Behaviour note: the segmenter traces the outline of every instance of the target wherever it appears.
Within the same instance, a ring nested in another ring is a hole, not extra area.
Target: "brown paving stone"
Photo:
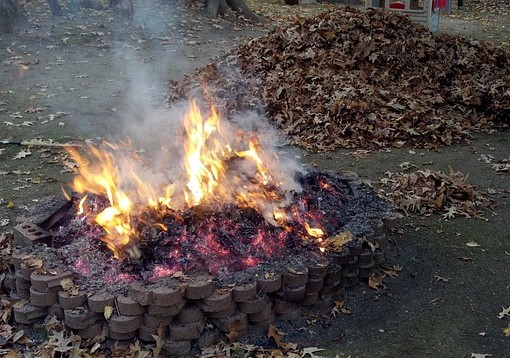
[[[65,324],[72,329],[84,329],[94,324],[103,319],[103,315],[98,313],[92,312],[87,309],[83,308],[78,308],[74,309],[68,309],[64,310],[64,316]]]
[[[105,292],[97,292],[87,298],[88,308],[93,312],[99,313],[103,314],[106,306],[115,307],[115,297],[113,294]]]
[[[358,268],[354,270],[344,271],[342,274],[344,283],[346,288],[351,288],[357,285],[359,281],[359,273]]]
[[[134,316],[114,315],[108,320],[110,331],[114,331],[116,333],[127,334],[134,331],[138,330],[142,323],[142,315]]]
[[[273,275],[269,275],[258,277],[257,282],[258,290],[265,293],[270,293],[278,291],[282,286],[282,275],[280,274],[271,274]]]
[[[246,314],[242,312],[239,312],[229,317],[218,319],[210,319],[210,322],[221,331],[227,333],[229,332],[229,325],[236,324],[236,328],[238,331],[242,331],[246,329],[248,323]]]
[[[136,337],[138,332],[137,330],[131,332],[123,333],[112,331],[110,330],[108,334],[109,338],[113,339],[114,340],[130,340]]]
[[[276,313],[281,314],[285,314],[297,311],[300,311],[299,306],[293,303],[287,302],[281,299],[276,299],[274,300],[274,304],[273,306]]]
[[[232,291],[234,301],[237,302],[246,302],[254,299],[257,294],[257,284],[255,281],[253,282],[241,285],[235,286]]]
[[[200,337],[196,340],[196,344],[199,349],[204,349],[204,348],[212,346],[216,344],[222,339],[222,335],[218,329],[208,329],[203,331]]]
[[[192,345],[191,341],[168,341],[164,344],[163,348],[163,352],[164,351],[167,357],[180,357],[185,356],[190,352]]]
[[[31,304],[37,307],[48,307],[54,304],[58,303],[58,292],[54,291],[43,293],[36,291],[32,286],[30,289],[30,300]]]
[[[14,248],[11,256],[12,262],[16,271],[20,269],[21,268],[21,264],[23,259],[26,255],[27,254],[18,248]]]
[[[215,290],[211,295],[201,301],[197,302],[197,303],[202,310],[207,313],[210,312],[219,312],[229,308],[233,300],[231,291],[223,290],[219,291]]]
[[[142,325],[138,330],[138,337],[142,340],[146,342],[155,342],[155,337],[154,339],[153,335],[157,337],[158,335],[158,331],[159,327],[153,328],[155,327],[149,327]]]
[[[384,234],[386,229],[383,221],[379,219],[375,225],[373,225],[374,237],[380,236],[380,235]]]
[[[163,326],[163,327],[167,326],[173,322],[174,318],[173,316],[169,316],[165,317],[149,315],[150,314],[146,313],[143,316],[143,325],[144,325],[150,328],[158,328],[159,326]]]
[[[184,323],[197,322],[202,321],[204,318],[204,314],[202,310],[196,304],[188,303],[181,311],[178,315],[178,319],[180,323]]]
[[[163,306],[149,305],[147,311],[149,315],[165,317],[170,316],[174,316],[178,314],[183,308],[185,306],[186,302],[187,301],[183,300],[181,302],[175,305],[171,306]]]
[[[183,299],[183,295],[180,287],[155,287],[149,289],[151,294],[150,304],[158,306],[173,306],[179,304]]]
[[[335,285],[339,283],[342,279],[342,269],[343,268],[338,265],[331,265],[329,268],[328,273],[324,280],[324,284],[329,285]]]
[[[237,304],[234,302],[232,302],[227,309],[217,312],[213,312],[207,313],[207,316],[211,318],[215,318],[217,319],[221,318],[225,318],[233,315],[235,312],[237,308]]]
[[[15,280],[16,290],[29,290],[31,287],[31,282],[24,279],[20,272],[18,271],[16,271],[15,276]]]
[[[268,329],[270,325],[274,323],[275,317],[273,313],[271,313],[270,317],[264,320],[256,322],[252,322],[250,326],[257,330],[266,330]]]
[[[55,316],[57,319],[62,320],[64,319],[64,309],[58,304],[51,305],[53,306],[48,307],[48,315],[51,316]]]
[[[316,293],[320,292],[323,286],[324,280],[323,278],[316,276],[310,276],[308,281],[305,287],[306,287],[306,292],[309,293]]]
[[[212,281],[212,277],[207,275],[201,275],[203,276],[193,277],[188,281],[185,291],[185,295],[188,299],[192,299],[196,300],[203,299],[209,296],[213,293],[214,287]]]
[[[382,265],[384,261],[384,254],[383,250],[380,249],[376,249],[373,255],[373,259],[376,266]]]
[[[358,265],[369,265],[373,263],[373,254],[371,250],[363,250],[358,256]]]
[[[24,263],[22,261],[19,271],[21,275],[22,278],[28,281],[32,280],[31,279],[31,275],[35,270],[35,268],[33,267],[29,267]]]
[[[301,311],[302,310],[297,310],[283,314],[278,314],[277,316],[280,320],[293,322],[299,320],[303,315]]]
[[[270,319],[273,314],[272,304],[270,301],[270,304],[265,307],[262,311],[251,314],[248,314],[248,321],[252,323],[259,322],[261,322]]]
[[[328,258],[332,264],[341,265],[339,266],[344,265],[351,260],[351,253],[349,248],[345,247],[339,252],[329,252],[328,254]]]
[[[142,314],[146,311],[146,307],[143,306],[128,296],[118,296],[116,300],[116,306],[118,311],[120,315],[129,316],[137,316]]]
[[[105,323],[104,321],[100,321],[98,322],[93,324],[88,327],[81,329],[76,330],[76,334],[77,334],[83,339],[91,339],[100,336],[103,330]]]
[[[283,297],[285,301],[295,303],[300,302],[304,299],[306,290],[306,286],[301,286],[303,287],[286,287],[283,291]]]
[[[18,297],[25,300],[30,301],[30,290],[28,289],[24,290],[24,289],[22,290],[17,290],[16,292]]]
[[[59,291],[58,294],[58,298],[60,306],[64,309],[73,309],[86,304],[87,302],[87,297],[86,293],[82,291],[77,293],[79,294],[77,295],[71,295],[67,292],[63,291]]]
[[[305,293],[305,297],[304,298],[300,303],[301,305],[306,306],[311,306],[319,302],[319,298],[320,298],[319,292],[314,292],[310,293]]]
[[[240,311],[247,314],[251,314],[262,311],[264,309],[271,303],[265,294],[260,294],[260,295],[256,297],[252,300],[245,302],[240,302],[238,305]]]
[[[16,246],[27,247],[31,247],[37,244],[45,244],[49,246],[52,244],[52,235],[48,231],[44,230],[35,224],[28,222],[22,222],[14,227],[14,237],[13,244]]]
[[[330,263],[329,260],[325,259],[315,264],[308,267],[309,279],[311,275],[312,276],[317,276],[321,278],[324,278],[327,274],[329,267]]]
[[[73,274],[69,271],[57,270],[57,275],[47,274],[38,274],[35,272],[31,273],[30,280],[32,285],[34,289],[40,292],[59,291],[61,288],[60,282],[65,279],[73,279]]]
[[[136,281],[129,284],[129,296],[130,298],[144,306],[149,305],[151,301],[152,297],[152,295],[151,291],[140,282]]]
[[[369,264],[364,265],[360,265],[358,266],[359,276],[360,279],[368,279],[371,274],[373,271],[375,265],[373,261]]]
[[[17,323],[24,324],[31,324],[38,321],[42,320],[43,318],[47,316],[48,310],[46,307],[36,307],[30,304],[26,304],[21,307],[13,309],[14,315],[14,319]]]
[[[192,340],[196,339],[200,336],[202,332],[205,327],[205,321],[197,321],[199,322],[183,323],[174,323],[169,326],[169,339],[178,341],[187,340]]]
[[[388,239],[387,235],[383,233],[383,234],[374,237],[372,241],[373,241],[373,243],[383,250],[385,250],[388,246]]]
[[[322,300],[326,302],[329,302],[335,299],[340,296],[343,296],[345,293],[345,288],[343,284],[344,283],[340,283],[334,286],[325,285],[322,290],[320,294],[321,301]]]
[[[16,290],[16,277],[14,272],[9,272],[5,275],[4,279],[1,284],[1,289],[2,287],[3,292],[11,292]]]
[[[305,286],[307,281],[308,281],[308,268],[304,267],[297,270],[288,271],[283,274],[283,286],[286,287],[300,287]]]
[[[351,250],[351,256],[356,257],[354,256],[358,256],[361,253],[363,249],[362,247],[362,243],[360,239],[356,239],[352,241],[351,241],[346,245],[348,245],[350,250]]]

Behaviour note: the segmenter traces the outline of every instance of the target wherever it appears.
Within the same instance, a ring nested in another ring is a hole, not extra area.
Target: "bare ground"
[[[351,150],[322,154],[306,153],[294,148],[287,148],[309,165],[331,170],[354,170],[375,185],[386,171],[397,172],[401,163],[407,161],[419,167],[446,171],[450,165],[468,175],[468,180],[483,190],[489,190],[498,207],[492,212],[486,212],[487,222],[468,219],[443,220],[439,217],[412,217],[398,222],[402,232],[393,234],[389,263],[398,263],[404,267],[399,277],[385,280],[389,291],[380,295],[363,284],[348,294],[347,302],[353,314],[316,320],[305,317],[294,329],[287,327],[288,340],[306,346],[317,345],[325,349],[324,355],[346,357],[470,357],[472,353],[484,353],[499,357],[510,357],[510,342],[503,332],[509,321],[497,317],[502,307],[510,306],[510,189],[508,173],[497,176],[481,158],[482,153],[501,160],[510,154],[510,137],[507,132],[477,137],[468,145],[443,148],[438,153],[400,148],[390,152],[368,153],[367,158],[356,159]],[[29,23],[15,34],[0,35],[0,139],[29,140],[37,137],[61,142],[103,138],[114,141],[125,136],[132,123],[140,131],[152,132],[140,125],[154,108],[163,105],[167,82],[208,63],[210,58],[228,49],[237,41],[264,33],[272,23],[257,27],[236,19],[212,21],[196,9],[178,8],[168,2],[141,1],[132,21],[108,11],[83,10],[80,14],[52,19],[47,8],[37,3],[28,7]],[[0,224],[8,231],[34,202],[47,195],[56,195],[72,178],[65,164],[67,154],[60,150],[32,147],[28,156],[14,159],[26,147],[0,146]],[[509,44],[508,14],[481,16],[480,12],[467,9],[441,19],[441,31],[469,36],[477,40],[489,40],[504,46]],[[287,7],[273,0],[252,5],[279,21],[294,13],[309,14],[333,5]],[[465,246],[473,240],[481,247]],[[164,131],[164,124],[151,130]]]

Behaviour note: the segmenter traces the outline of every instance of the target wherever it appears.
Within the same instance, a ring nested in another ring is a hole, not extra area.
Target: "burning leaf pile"
[[[294,163],[278,157],[260,131],[233,130],[228,123],[222,124],[213,107],[209,117],[203,117],[197,105],[192,103],[182,122],[182,142],[176,143],[170,163],[172,167],[170,172],[151,171],[150,164],[132,152],[132,147],[123,148],[109,144],[99,147],[90,146],[90,158],[83,157],[75,148],[68,149],[76,163],[77,175],[72,186],[81,199],[75,201],[77,214],[73,220],[53,233],[55,247],[74,255],[66,255],[66,264],[75,272],[83,276],[101,276],[104,283],[140,278],[147,279],[168,276],[180,271],[203,270],[215,275],[243,270],[273,258],[282,259],[293,250],[301,251],[304,245],[310,248],[307,252],[338,250],[369,233],[373,223],[393,213],[389,204],[382,201],[367,187],[355,180],[332,173],[305,172]],[[112,263],[103,247],[105,243],[119,262]],[[120,277],[117,272],[124,272],[127,276]]]
[[[493,202],[477,191],[475,186],[466,182],[466,177],[460,172],[456,172],[450,167],[450,174],[448,175],[439,171],[421,170],[407,174],[399,174],[392,176],[389,180],[385,180],[386,183],[391,183],[391,192],[386,194],[395,204],[397,208],[403,211],[407,214],[412,213],[417,213],[421,215],[430,215],[437,212],[442,213],[444,219],[450,219],[460,216],[482,219],[483,217],[480,208],[490,207]]]
[[[423,27],[398,14],[376,10],[363,12],[348,7],[306,19],[297,19],[286,28],[277,28],[267,35],[250,41],[187,77],[181,82],[172,82],[169,95],[170,103],[200,91],[209,93],[220,107],[231,113],[248,108],[264,108],[267,114],[288,137],[288,142],[311,150],[322,151],[352,147],[374,148],[408,145],[431,148],[463,141],[473,132],[507,125],[510,108],[510,57],[508,52],[486,43],[478,43],[464,38],[445,35],[433,36]],[[209,87],[205,90],[198,86],[205,81]]]

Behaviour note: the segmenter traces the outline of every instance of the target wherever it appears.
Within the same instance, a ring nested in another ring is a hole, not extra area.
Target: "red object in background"
[[[394,9],[405,9],[405,3],[401,2],[395,2],[390,4],[389,3],[389,8]]]
[[[445,9],[447,4],[447,0],[434,0],[432,3],[432,10],[434,10],[434,11],[438,9],[444,10]]]

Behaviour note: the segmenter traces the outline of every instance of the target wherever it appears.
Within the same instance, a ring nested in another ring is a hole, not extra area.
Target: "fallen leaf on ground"
[[[386,287],[383,282],[384,276],[380,276],[374,273],[372,273],[369,277],[369,282],[368,280],[369,287],[377,291],[386,288]]]
[[[21,150],[17,155],[13,157],[13,160],[21,159],[26,157],[32,154],[29,150]]]
[[[289,349],[293,350],[297,348],[297,344],[293,343],[289,343],[283,342],[282,338],[286,335],[285,333],[278,330],[275,326],[271,325],[270,326],[268,332],[268,337],[273,339],[278,348],[280,348],[285,350],[289,350]]]
[[[481,247],[481,245],[473,241],[471,241],[467,243],[466,242],[466,246],[471,247]]]
[[[506,336],[508,336],[506,337],[510,336],[510,324],[509,326],[503,329],[503,331],[505,335]]]
[[[449,283],[451,279],[447,278],[437,275],[435,275],[434,278],[436,278],[436,282],[442,282]]]
[[[505,317],[510,316],[510,306],[506,308],[504,307],[502,307],[502,311],[498,314],[498,318],[503,319]]]
[[[334,317],[336,317],[340,314],[345,314],[349,315],[352,314],[352,309],[346,306],[346,301],[344,300],[340,301],[335,301],[335,305],[332,310],[331,313]]]
[[[344,245],[353,240],[353,234],[349,231],[344,231],[337,235],[330,237],[329,237],[325,240],[323,245],[327,248],[328,251],[338,251],[343,249]]]
[[[229,332],[226,334],[229,339],[229,342],[233,342],[241,334],[240,329],[241,327],[242,329],[242,321],[238,319],[228,324],[228,328]]]
[[[153,349],[153,357],[159,357],[160,354],[165,342],[164,337],[164,327],[160,325],[157,331],[158,335],[152,335],[156,343],[156,345]]]

